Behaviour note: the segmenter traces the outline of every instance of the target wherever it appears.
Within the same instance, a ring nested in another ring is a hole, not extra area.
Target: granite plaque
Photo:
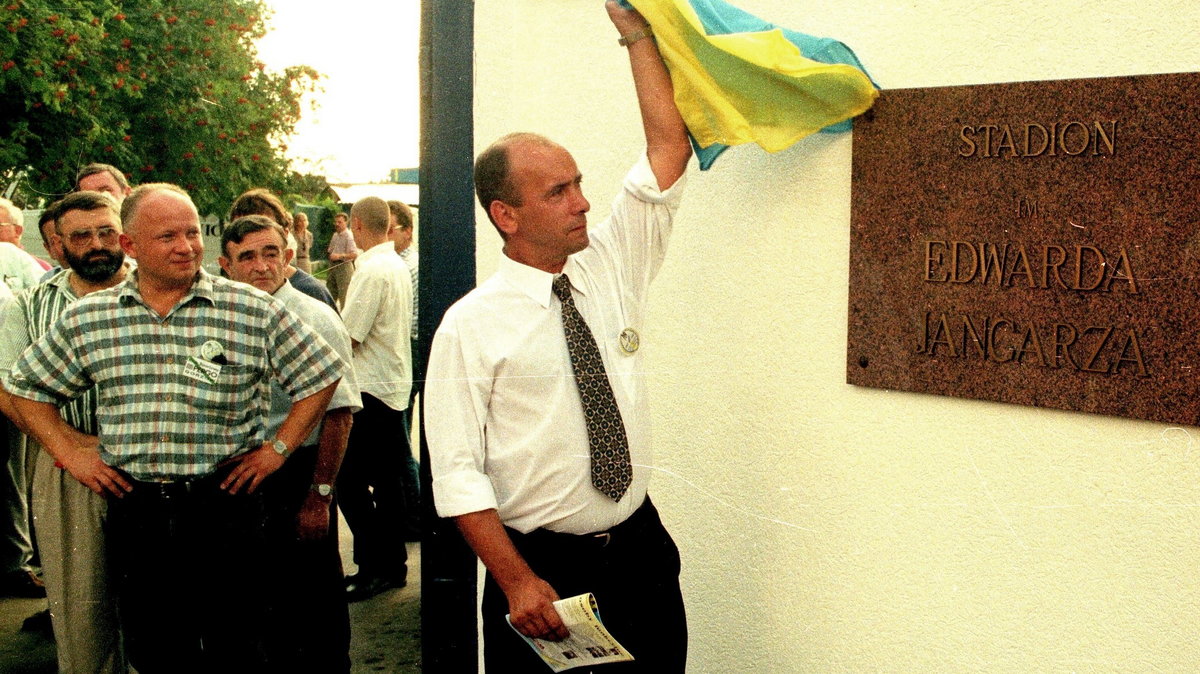
[[[854,131],[847,382],[856,385],[1058,408],[1188,425],[1200,424],[1200,281],[1200,73],[1175,74],[883,91],[872,111],[857,120]]]

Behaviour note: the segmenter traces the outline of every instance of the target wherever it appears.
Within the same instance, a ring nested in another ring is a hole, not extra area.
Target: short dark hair
[[[44,247],[49,249],[49,241],[43,228],[46,223],[52,223],[57,233],[57,220],[61,213],[60,207],[62,200],[60,199],[48,205],[41,213],[38,220],[38,228],[42,241]]]
[[[233,220],[245,215],[263,215],[269,217],[282,227],[290,228],[293,220],[282,202],[275,194],[264,188],[256,188],[248,191],[236,198],[231,207],[229,218]]]
[[[287,238],[284,228],[268,217],[256,214],[240,216],[224,228],[221,237],[221,256],[228,257],[227,244],[232,243],[239,244],[250,234],[260,231],[274,231],[279,235],[283,249],[287,246]]]
[[[63,234],[60,223],[62,217],[68,212],[77,210],[90,211],[106,209],[119,219],[120,215],[120,208],[115,199],[107,193],[94,191],[81,191],[71,193],[53,204],[47,210],[55,209],[54,219],[56,231],[59,235]],[[39,231],[44,221],[40,217],[39,222]]]
[[[408,205],[401,201],[395,200],[388,200],[387,205],[390,213],[396,220],[397,226],[401,229],[408,229],[412,227],[413,223],[412,211]]]
[[[356,201],[351,209],[350,215],[351,219],[357,218],[368,231],[378,235],[386,235],[389,227],[388,219],[389,211],[386,203],[380,197],[368,196]]]
[[[103,172],[108,172],[122,189],[129,189],[130,186],[123,172],[111,164],[98,163],[90,163],[80,168],[77,172],[75,178],[75,191],[81,191],[80,184],[81,180],[89,176]]]

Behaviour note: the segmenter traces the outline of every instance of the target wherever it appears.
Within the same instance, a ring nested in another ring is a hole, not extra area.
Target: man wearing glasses
[[[54,459],[33,440],[36,457],[32,509],[38,525],[36,532],[61,672],[127,672],[118,631],[115,597],[106,580],[107,568],[101,524],[106,512],[106,500],[55,466]],[[130,269],[119,243],[121,229],[117,203],[109,194],[91,191],[72,193],[46,210],[52,213],[67,269],[61,270],[44,283],[19,294],[2,315],[4,330],[0,337],[0,376],[5,377],[22,351],[50,328],[65,308],[79,298],[122,282]],[[58,408],[64,421],[91,444],[97,443],[95,422],[96,394],[95,388]],[[0,391],[0,410],[23,425],[12,404],[10,393]]]

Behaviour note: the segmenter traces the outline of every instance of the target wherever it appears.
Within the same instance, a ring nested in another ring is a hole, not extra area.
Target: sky
[[[296,170],[325,176],[329,182],[384,182],[391,168],[417,167],[419,159],[419,80],[418,61],[420,0],[265,0],[275,13],[269,20],[271,30],[258,44],[260,59],[272,70],[300,64],[312,66],[322,74],[315,112],[306,103],[294,136],[288,141],[288,154]]]

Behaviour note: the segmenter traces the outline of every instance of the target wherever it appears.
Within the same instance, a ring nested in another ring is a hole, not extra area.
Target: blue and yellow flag
[[[726,147],[753,141],[769,152],[778,152],[816,131],[848,131],[853,117],[869,109],[879,93],[853,52],[844,44],[832,39],[815,37],[774,26],[720,0],[621,0],[622,5],[635,7],[651,25],[674,86],[676,103],[687,125],[702,169],[708,169]]]

